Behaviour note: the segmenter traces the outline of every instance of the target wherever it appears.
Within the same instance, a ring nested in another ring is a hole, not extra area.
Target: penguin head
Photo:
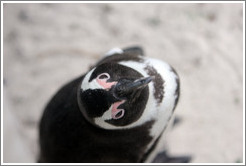
[[[78,93],[78,103],[81,111],[85,118],[91,123],[99,127],[106,129],[116,129],[130,125],[137,121],[142,115],[148,100],[149,92],[148,84],[152,81],[153,77],[144,77],[137,71],[132,68],[127,67],[116,63],[104,63],[94,68],[87,73],[81,83]]]

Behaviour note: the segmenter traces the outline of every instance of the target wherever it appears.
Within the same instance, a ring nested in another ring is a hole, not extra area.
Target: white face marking
[[[81,85],[81,89],[84,91],[90,89],[96,89],[101,88],[95,80],[94,80],[90,83],[89,84],[89,80],[91,76],[91,75],[95,69],[94,67],[92,70],[87,73],[83,80]]]
[[[121,54],[123,53],[123,50],[119,48],[114,48],[110,50],[103,56],[110,56],[114,54],[118,54],[116,53]]]
[[[146,65],[145,63],[141,63],[133,61],[123,61],[118,63],[124,66],[126,66],[133,69],[134,70],[138,71],[140,73],[145,77],[149,76],[145,70],[143,69],[147,66]]]
[[[104,113],[101,117],[97,118],[94,118],[96,124],[104,128],[109,129],[116,129],[117,127],[110,124],[104,121],[107,121],[105,120],[115,119],[119,119],[123,117],[124,115],[124,111],[126,110],[117,108],[126,101],[125,100],[121,100],[121,101],[116,102],[112,104],[110,108],[106,111]],[[116,116],[117,113],[119,113],[119,116]],[[120,128],[122,128],[121,126]]]
[[[96,124],[101,127],[105,129],[121,129],[124,127],[118,126],[120,127],[116,126],[115,126],[104,121],[112,119],[112,109],[113,105],[111,105],[111,107],[106,111],[104,113],[102,116],[103,117],[94,118],[95,122],[95,124]]]
[[[104,111],[104,115],[103,113],[102,117],[98,118],[95,118],[95,120],[99,119],[108,120],[112,119],[111,115],[112,105],[111,106],[105,113]]]
[[[94,79],[90,82],[89,81],[89,80],[91,76],[91,75],[95,69],[96,68],[92,69],[90,72],[89,71],[86,75],[83,81],[82,80],[81,89],[84,91],[89,89],[93,90],[94,89],[102,89],[109,90],[112,86],[116,84],[118,82],[107,82],[107,81],[110,77],[111,76],[107,73],[102,73],[99,75]]]

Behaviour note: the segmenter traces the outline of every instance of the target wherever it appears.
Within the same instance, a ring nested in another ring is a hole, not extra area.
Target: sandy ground
[[[193,163],[228,163],[243,162],[243,17],[243,4],[238,4],[3,4],[3,44],[4,48],[3,55],[3,77],[4,81],[3,92],[3,156],[4,162],[35,162],[38,153],[37,138],[37,126],[44,107],[51,97],[63,84],[87,71],[88,67],[95,62],[106,52],[113,47],[125,47],[133,45],[141,45],[144,49],[147,56],[161,59],[171,64],[177,71],[181,79],[181,98],[176,110],[176,116],[182,120],[169,134],[168,141],[170,153],[174,155],[191,155]]]

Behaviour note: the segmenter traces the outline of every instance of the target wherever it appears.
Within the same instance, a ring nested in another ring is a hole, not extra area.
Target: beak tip
[[[155,78],[155,76],[151,76],[149,77],[150,81],[150,82],[154,80]]]
[[[141,78],[143,85],[146,85],[155,79],[155,76],[148,76],[150,77],[145,77]]]

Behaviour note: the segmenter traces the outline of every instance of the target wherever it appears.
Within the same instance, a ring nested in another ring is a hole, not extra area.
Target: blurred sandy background
[[[37,138],[37,126],[44,107],[55,92],[64,84],[74,78],[86,72],[89,66],[94,63],[106,52],[113,47],[125,47],[133,45],[140,45],[144,48],[146,56],[162,59],[175,67],[181,78],[181,97],[175,113],[182,120],[169,134],[168,140],[170,153],[174,155],[192,155],[192,162],[199,163],[206,163],[243,162],[243,4],[237,4],[3,4],[3,44],[4,48],[3,57],[3,96],[3,156],[4,162],[35,162],[38,153]]]

